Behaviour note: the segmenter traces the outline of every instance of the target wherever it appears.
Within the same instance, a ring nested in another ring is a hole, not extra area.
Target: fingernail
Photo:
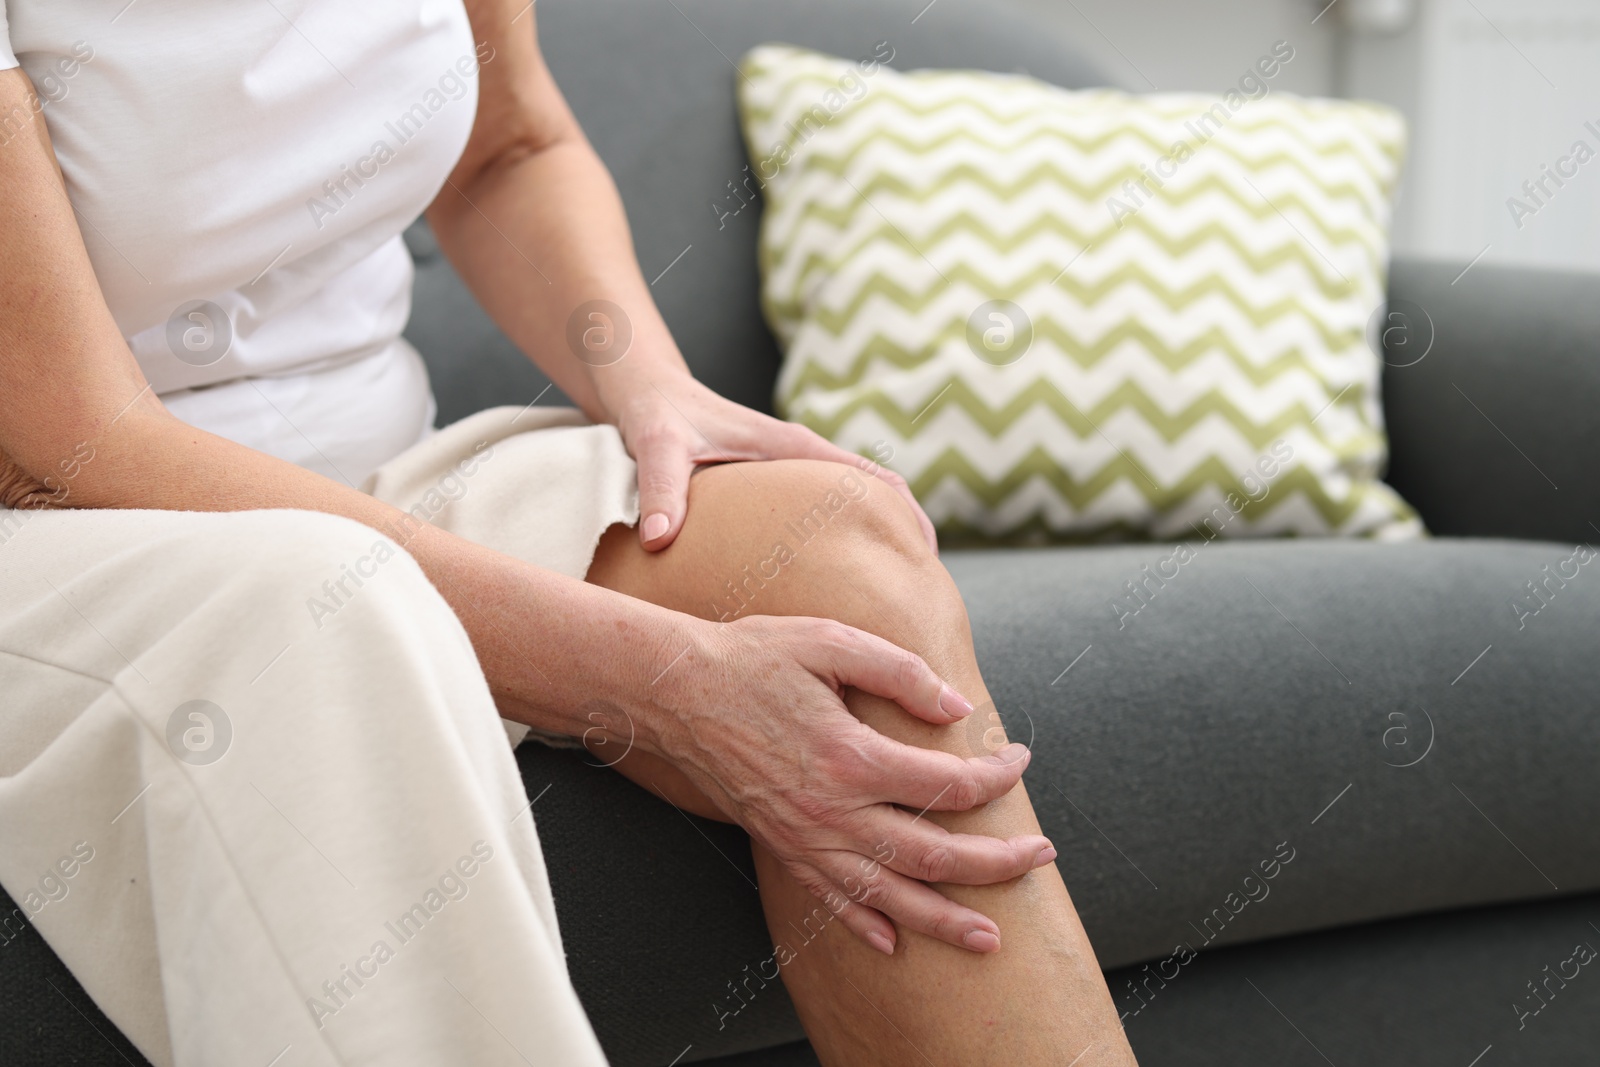
[[[893,943],[884,935],[878,932],[871,932],[866,935],[868,942],[886,955],[893,955],[894,949]]]
[[[989,931],[980,929],[969,931],[963,938],[964,943],[968,948],[981,953],[990,953],[1000,950],[1000,940],[997,935]]]
[[[948,714],[961,719],[971,714],[975,708],[966,699],[950,686],[947,684],[942,687],[939,703],[941,708]]]
[[[670,526],[670,519],[663,513],[654,513],[646,518],[643,525],[644,541],[652,541],[658,539],[666,533]]]
[[[1027,746],[1020,743],[1011,743],[997,752],[996,755],[1003,764],[1013,764],[1025,759],[1029,756],[1030,752]]]
[[[1052,863],[1057,858],[1058,854],[1057,850],[1053,847],[1048,847],[1037,855],[1035,866],[1040,867]]]

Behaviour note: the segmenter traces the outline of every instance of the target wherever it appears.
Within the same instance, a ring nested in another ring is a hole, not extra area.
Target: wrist
[[[635,600],[636,609],[628,615],[627,629],[613,628],[619,639],[610,657],[611,669],[602,669],[585,727],[591,739],[601,734],[609,741],[631,746],[660,757],[680,753],[695,730],[690,721],[694,710],[704,705],[705,664],[720,641],[716,624],[680,612]]]
[[[669,340],[662,344],[644,346],[636,344],[632,354],[614,364],[589,367],[591,385],[608,421],[619,425],[629,415],[659,401],[661,393],[693,377],[686,363],[674,344]]]

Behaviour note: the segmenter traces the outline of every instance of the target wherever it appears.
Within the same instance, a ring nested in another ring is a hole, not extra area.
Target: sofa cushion
[[[1108,967],[1171,959],[1180,945],[1196,950],[1400,915],[1600,889],[1600,780],[1589,768],[1600,740],[1593,624],[1600,618],[1600,559],[1577,564],[1573,545],[1445,540],[1402,545],[1343,542],[1210,543],[1171,579],[1152,579],[1170,546],[953,552],[944,556],[968,604],[984,674],[1010,735],[1035,749],[1026,783],[1101,962]],[[581,755],[524,746],[518,753],[530,792],[546,789],[538,817],[575,984],[616,1067],[665,1064],[692,1042],[694,1058],[769,1046],[801,1032],[777,982],[736,998],[730,990],[772,955],[743,835],[735,827],[689,819]]]
[[[1530,905],[1512,905],[1406,919],[1222,950],[1181,968],[1130,967],[1106,975],[1140,1067],[1235,1067],[1240,1064],[1359,1064],[1363,1067],[1412,1067],[1424,1063],[1519,1065],[1530,1067],[1589,1062],[1600,1039],[1600,983],[1594,983],[1594,965],[1576,963],[1575,945],[1600,946],[1588,923],[1600,910],[1600,896],[1590,895]],[[705,1067],[819,1067],[810,1046],[798,1044],[709,1062]],[[1545,1007],[1526,988],[1529,981],[1540,982]],[[1550,974],[1557,970],[1579,977],[1569,984]]]

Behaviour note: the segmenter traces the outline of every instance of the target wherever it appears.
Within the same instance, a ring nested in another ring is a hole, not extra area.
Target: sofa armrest
[[[1391,324],[1410,330],[1403,348],[1389,350],[1383,377],[1383,393],[1392,451],[1387,481],[1418,509],[1432,533],[1457,536],[1498,536],[1571,542],[1600,540],[1600,292],[1600,275],[1477,265],[1462,275],[1464,264],[1401,260],[1394,262],[1389,289]]]

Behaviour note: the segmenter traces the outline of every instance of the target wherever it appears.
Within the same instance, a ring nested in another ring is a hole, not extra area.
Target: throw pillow
[[[766,199],[760,242],[764,310],[786,353],[776,395],[779,413],[904,474],[942,533],[958,537],[1069,540],[1287,534],[1410,537],[1423,533],[1417,515],[1379,476],[1387,456],[1379,393],[1381,362],[1367,336],[1384,311],[1390,201],[1403,155],[1404,123],[1394,111],[1372,104],[1294,98],[1269,86],[1294,51],[1280,42],[1226,95],[1061,90],[1026,77],[972,72],[894,72],[885,44],[857,62],[777,44],[753,49],[741,63],[740,103],[753,180]]]

